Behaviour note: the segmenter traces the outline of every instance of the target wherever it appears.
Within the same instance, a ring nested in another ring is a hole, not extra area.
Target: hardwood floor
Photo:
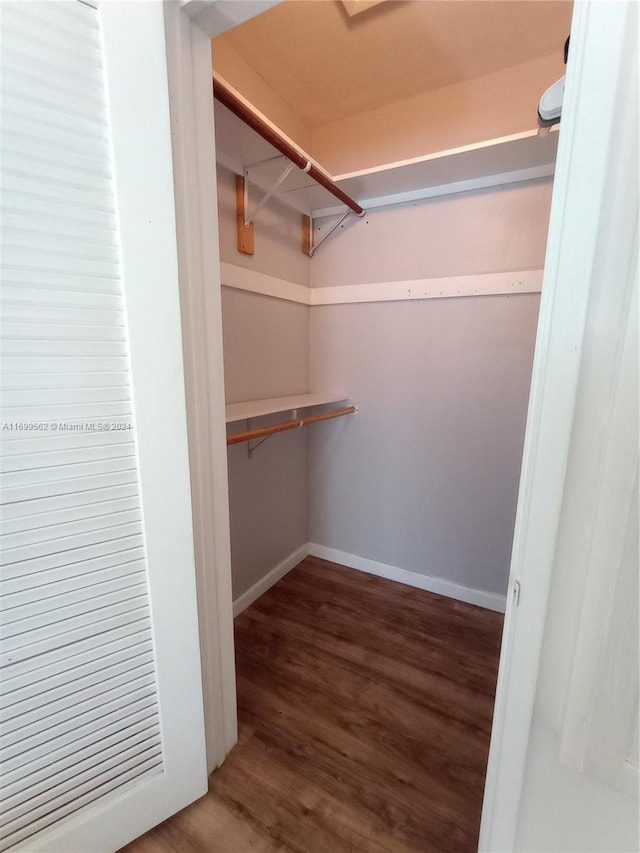
[[[128,853],[270,853],[294,851],[309,853],[405,853],[412,851],[467,853],[476,850],[503,618],[498,614],[309,557],[237,618],[235,622],[240,740],[221,768],[211,776],[208,795],[124,849]]]

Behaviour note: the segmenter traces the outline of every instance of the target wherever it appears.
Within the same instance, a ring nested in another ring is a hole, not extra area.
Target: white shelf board
[[[295,410],[347,401],[350,395],[325,393],[309,393],[306,394],[233,403],[226,406],[226,422],[230,423],[273,414],[288,412]]]
[[[533,129],[518,134],[481,141],[468,145],[374,168],[332,177],[338,186],[366,209],[473,190],[553,175],[557,151],[558,133],[552,132],[542,137]],[[250,184],[266,192],[274,184],[288,162],[279,152],[225,107],[215,101],[217,158],[222,165],[240,175],[246,166],[250,166]],[[348,208],[338,202],[333,195],[310,179],[307,174],[295,168],[274,195],[279,201],[296,210],[318,218],[345,212]]]
[[[520,134],[488,140],[459,148],[428,155],[424,157],[359,172],[336,176],[335,180],[342,190],[355,199],[366,209],[473,190],[554,175],[559,133],[553,132],[541,137],[535,129]],[[341,208],[333,203],[326,207],[314,206],[314,216],[330,215],[340,212]]]

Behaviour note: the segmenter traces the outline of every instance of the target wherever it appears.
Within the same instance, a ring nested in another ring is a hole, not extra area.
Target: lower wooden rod
[[[320,414],[307,416],[302,418],[272,425],[245,431],[227,436],[227,445],[231,445],[265,437],[281,432],[299,428],[299,427],[342,416],[355,413],[357,408],[354,406],[348,406],[343,408]]]
[[[281,432],[298,428],[302,426],[302,421],[298,419],[268,426],[254,429],[234,434],[227,436],[227,445],[230,445],[269,436]]]
[[[356,412],[356,406],[350,406],[320,414],[307,416],[302,418],[301,421],[303,425],[307,425],[354,413]]]

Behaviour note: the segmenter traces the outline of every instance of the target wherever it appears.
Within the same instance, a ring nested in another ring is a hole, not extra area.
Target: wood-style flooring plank
[[[122,853],[374,853],[470,853],[476,851],[503,620],[499,614],[309,557],[236,619],[235,630],[240,738],[224,764],[212,774],[208,795],[123,849]]]

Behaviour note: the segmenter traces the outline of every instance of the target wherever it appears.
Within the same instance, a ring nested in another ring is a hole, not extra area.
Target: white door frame
[[[218,766],[237,740],[229,523],[224,415],[224,389],[215,158],[211,72],[210,37],[191,21],[177,4],[166,3],[165,18],[174,173],[179,276],[186,391],[200,641],[202,665],[208,773]]]
[[[225,413],[215,139],[212,89],[211,38],[274,5],[276,0],[256,0],[217,2],[209,0],[164,3],[172,140],[180,292],[195,548],[196,572],[208,772],[219,766],[237,740],[237,722]]]
[[[560,515],[596,239],[601,222],[599,201],[606,181],[608,152],[615,129],[612,97],[620,69],[627,4],[577,0],[572,27],[572,49],[568,70],[521,479],[495,712],[479,848],[488,853],[513,850],[558,523]],[[185,359],[196,538],[196,558],[204,675],[209,771],[219,764],[236,740],[235,677],[233,642],[221,320],[212,102],[210,92],[209,38],[274,4],[193,1],[167,5],[167,31]]]
[[[552,206],[514,539],[510,578],[479,847],[488,853],[514,850],[518,817],[549,592],[569,454],[596,248],[607,227],[606,187],[610,168],[610,153],[618,131],[616,101],[619,80],[627,73],[624,41],[631,3],[606,3],[595,0],[581,0],[575,5]]]

